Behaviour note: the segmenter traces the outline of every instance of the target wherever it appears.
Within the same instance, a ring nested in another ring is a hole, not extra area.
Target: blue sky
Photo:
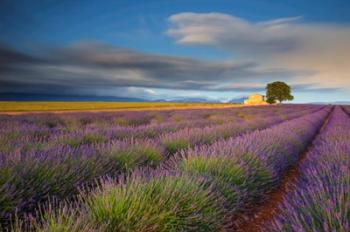
[[[65,94],[70,93],[142,97],[152,99],[190,96],[191,97],[216,98],[222,100],[246,95],[252,92],[263,92],[268,81],[281,80],[291,84],[294,90],[296,102],[329,101],[340,101],[350,99],[350,80],[347,74],[350,70],[346,60],[350,51],[347,41],[350,40],[350,2],[345,0],[339,1],[326,0],[317,2],[297,0],[291,1],[264,1],[260,0],[232,1],[217,0],[212,1],[83,1],[26,1],[4,0],[0,4],[0,70],[3,74],[0,78],[0,92],[31,92],[40,93],[46,91]]]

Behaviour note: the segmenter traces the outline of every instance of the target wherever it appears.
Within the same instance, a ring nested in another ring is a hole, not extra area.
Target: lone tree
[[[267,84],[266,91],[266,96],[267,100],[266,101],[271,104],[276,103],[277,99],[278,100],[280,104],[283,101],[289,100],[288,101],[295,99],[294,98],[291,94],[291,90],[290,86],[283,82],[277,81],[272,83]]]

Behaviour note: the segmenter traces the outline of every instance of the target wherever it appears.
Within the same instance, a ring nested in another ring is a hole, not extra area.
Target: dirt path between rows
[[[300,166],[305,162],[307,155],[313,148],[313,143],[312,141],[300,157],[296,165],[291,167],[286,171],[278,188],[274,189],[271,193],[268,194],[268,198],[261,204],[251,209],[249,213],[243,216],[239,217],[238,222],[237,221],[231,231],[240,232],[261,232],[264,223],[271,221],[276,213],[277,209],[279,205],[283,200],[286,194],[294,189],[294,184],[300,176]],[[334,110],[333,107],[326,119],[314,138],[313,142],[324,129],[328,124],[330,116]]]

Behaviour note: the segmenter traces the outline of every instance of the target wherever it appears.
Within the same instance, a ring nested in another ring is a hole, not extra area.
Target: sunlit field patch
[[[216,103],[183,103],[155,102],[52,102],[28,101],[24,102],[6,101],[0,101],[0,112],[22,112],[45,111],[70,111],[89,110],[93,111],[104,110],[114,110],[133,109],[172,108],[183,107],[187,108],[200,107],[230,107],[235,106],[232,104]]]

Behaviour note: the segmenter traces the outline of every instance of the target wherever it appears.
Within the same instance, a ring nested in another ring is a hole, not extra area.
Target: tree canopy
[[[267,84],[266,91],[266,96],[267,100],[266,101],[271,104],[276,103],[276,101],[279,101],[280,103],[287,100],[290,101],[294,99],[293,95],[291,95],[291,90],[290,86],[283,82],[277,81],[276,82],[270,83]]]

